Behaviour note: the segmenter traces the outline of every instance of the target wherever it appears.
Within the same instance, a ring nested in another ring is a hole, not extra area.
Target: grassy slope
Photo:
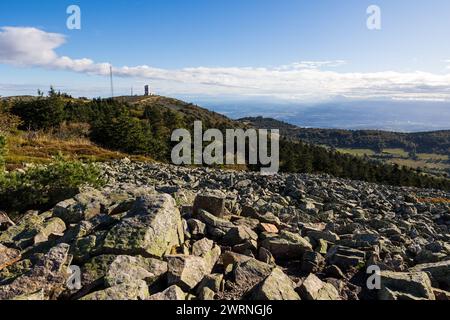
[[[153,161],[149,157],[128,155],[124,153],[109,150],[98,146],[87,139],[83,138],[71,139],[61,139],[46,133],[29,133],[20,131],[8,137],[8,154],[6,160],[8,168],[16,168],[21,166],[25,163],[46,163],[51,161],[53,157],[61,153],[68,158],[93,161],[105,161],[127,157],[134,160],[149,161]],[[212,125],[225,126],[232,128],[236,127],[236,123],[224,116],[192,104],[168,97],[156,96],[145,96],[122,97],[117,97],[116,99],[132,104],[132,112],[136,117],[141,117],[146,106],[154,106],[163,109],[170,109],[177,112],[191,120],[201,120]],[[23,99],[27,100],[36,99],[36,97],[28,96],[16,97],[2,98],[9,100]],[[87,100],[71,99],[71,100],[86,101]],[[241,166],[234,166],[237,170]]]
[[[122,153],[108,150],[97,146],[86,139],[59,139],[47,134],[39,133],[32,134],[24,132],[18,132],[8,137],[8,153],[6,157],[6,163],[9,168],[16,168],[25,163],[47,163],[60,153],[71,159],[94,161],[100,162],[127,157],[136,160],[148,161],[152,159],[141,156],[132,156]]]

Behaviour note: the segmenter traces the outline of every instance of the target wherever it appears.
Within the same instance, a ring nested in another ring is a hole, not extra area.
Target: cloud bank
[[[303,61],[283,66],[266,68],[246,67],[197,67],[172,70],[157,68],[145,65],[113,67],[115,76],[149,80],[167,93],[206,96],[232,96],[238,98],[266,98],[305,102],[329,100],[338,97],[358,99],[380,99],[450,101],[450,74],[435,74],[427,72],[403,72],[389,71],[366,73],[349,73],[339,72],[334,69],[345,64],[341,59],[334,61]],[[109,63],[99,63],[87,58],[77,59],[58,55],[56,50],[66,43],[67,39],[64,35],[29,27],[1,27],[0,32],[0,63],[24,67],[40,67],[48,69],[65,70],[81,73],[105,76],[109,74]]]

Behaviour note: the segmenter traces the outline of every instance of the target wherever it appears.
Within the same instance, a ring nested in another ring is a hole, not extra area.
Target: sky
[[[260,101],[305,103],[353,100],[450,101],[450,1],[444,0],[410,0],[318,0],[314,1],[298,0],[150,0],[85,0],[81,1],[69,0],[5,0],[0,2],[0,96],[35,94],[37,89],[46,90],[51,86],[74,95],[93,97],[110,95],[108,74],[109,66],[113,65],[115,95],[130,94],[132,87],[135,94],[142,94],[144,84],[150,84],[152,92],[193,101]],[[81,30],[68,30],[66,23],[70,15],[65,12],[70,5],[77,5],[81,10]],[[381,30],[370,30],[367,26],[367,8],[372,5],[379,6],[381,15]]]

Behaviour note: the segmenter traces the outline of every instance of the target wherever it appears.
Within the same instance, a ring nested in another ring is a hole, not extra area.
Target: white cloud
[[[52,33],[48,33],[35,28],[2,27],[0,34],[0,62],[3,63],[19,65],[45,65],[50,64],[58,58],[54,50],[65,43],[65,38],[63,35]]]
[[[171,70],[148,66],[114,67],[115,76],[151,80],[153,87],[167,94],[186,94],[202,96],[232,96],[236,98],[251,97],[267,97],[277,99],[303,101],[313,101],[331,99],[337,96],[359,99],[386,98],[405,100],[450,100],[450,74],[436,74],[425,72],[400,72],[390,71],[366,73],[361,72],[347,73],[332,70],[347,63],[341,59],[333,61],[304,61],[282,66],[266,68],[244,67],[213,68],[209,67],[200,67]],[[46,32],[35,28],[3,27],[0,31],[0,63],[22,66],[38,66],[50,69],[58,69],[98,75],[109,75],[109,63],[97,63],[88,58],[78,59],[57,55],[56,50],[67,41],[64,35]]]

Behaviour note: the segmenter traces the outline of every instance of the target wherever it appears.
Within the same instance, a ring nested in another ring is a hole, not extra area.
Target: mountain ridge
[[[408,151],[425,152],[433,152],[443,154],[450,154],[450,130],[443,130],[407,133],[391,131],[377,130],[359,130],[337,129],[306,128],[297,126],[284,121],[271,118],[257,117],[246,117],[237,120],[245,123],[249,123],[259,128],[266,127],[264,128],[273,127],[281,130],[281,134],[289,138],[300,139],[310,143],[325,145],[333,147],[362,147],[372,149],[379,149],[379,143],[384,144],[384,147],[390,148],[403,147]],[[363,138],[372,139],[372,141],[367,141],[364,145]],[[361,139],[361,141],[355,141],[355,137]]]

